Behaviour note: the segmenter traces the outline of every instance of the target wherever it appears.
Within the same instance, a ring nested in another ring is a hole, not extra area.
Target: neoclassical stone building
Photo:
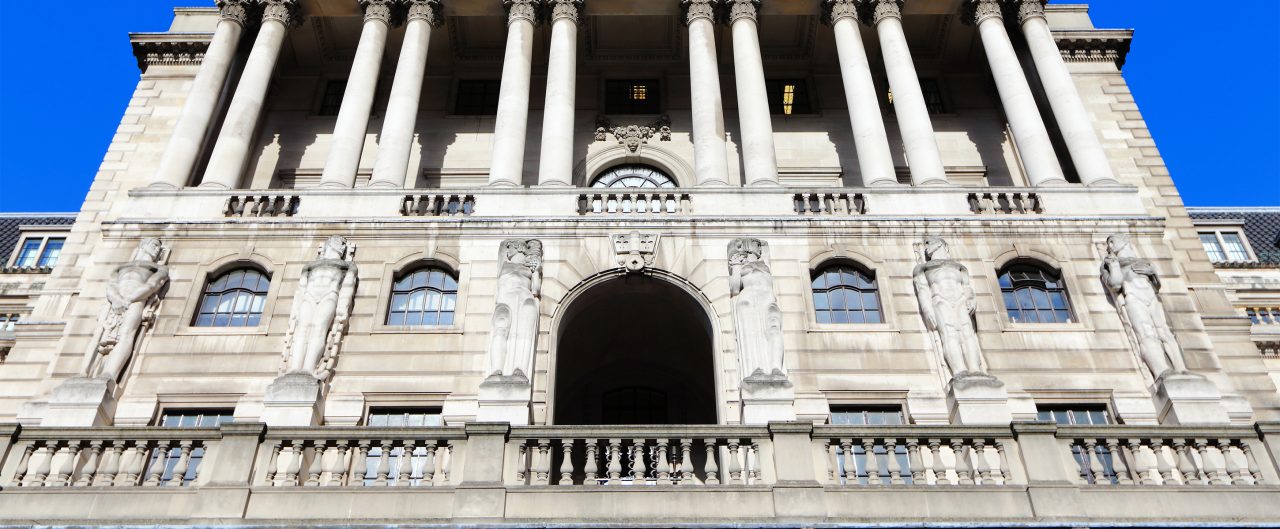
[[[1274,359],[1263,359],[1230,287],[1219,279],[1121,74],[1132,31],[1094,28],[1086,6],[1010,0],[216,0],[216,7],[178,8],[169,32],[131,34],[142,77],[93,185],[41,288],[27,294],[0,370],[0,524],[342,525],[367,523],[499,526],[1142,525],[1165,523],[1248,525],[1280,520],[1280,403]],[[14,253],[10,267],[41,258],[48,234],[31,255]]]

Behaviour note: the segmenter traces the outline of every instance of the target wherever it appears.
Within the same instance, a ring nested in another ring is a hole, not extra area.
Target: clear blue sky
[[[1231,7],[1234,16],[1210,16],[1204,0],[1092,0],[1092,16],[1098,27],[1137,29],[1135,41],[1124,72],[1182,194],[1188,205],[1280,205],[1280,38],[1280,0],[1264,0]],[[79,1],[74,16],[58,17],[58,36],[14,9],[0,16],[0,211],[77,211],[139,77],[126,33],[167,30],[173,5],[211,5],[211,0],[128,0],[125,4]]]

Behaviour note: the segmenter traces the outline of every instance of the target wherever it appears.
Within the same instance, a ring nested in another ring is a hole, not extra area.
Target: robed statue
[[[281,374],[305,373],[324,381],[330,376],[349,320],[358,279],[356,266],[353,261],[355,249],[344,237],[334,235],[328,238],[319,250],[317,259],[304,266],[294,296],[282,362]]]
[[[967,267],[951,258],[947,241],[933,235],[916,245],[919,263],[913,271],[913,280],[923,320],[954,379],[977,376],[987,377],[974,320],[976,309],[976,297]]]
[[[535,239],[525,240],[505,240],[501,245],[499,258],[500,268],[497,282],[496,303],[491,322],[491,337],[488,354],[487,376],[514,382],[528,382],[531,373],[539,319],[539,306],[543,253],[542,243]]]
[[[97,331],[87,350],[81,372],[83,376],[118,381],[122,372],[134,353],[144,326],[154,319],[154,313],[169,279],[168,268],[162,264],[166,250],[162,242],[155,238],[147,238],[140,242],[131,260],[115,269],[108,282],[106,292],[107,304],[99,318]]]
[[[1171,328],[1159,295],[1160,281],[1153,264],[1148,260],[1138,257],[1127,235],[1118,234],[1107,237],[1106,252],[1101,269],[1101,280],[1114,300],[1124,327],[1136,352],[1155,380],[1170,372],[1183,373],[1187,371],[1183,351]]]
[[[744,379],[756,381],[785,380],[788,373],[784,364],[784,344],[781,326],[782,319],[774,288],[773,278],[767,261],[768,245],[762,240],[750,238],[739,238],[731,241],[728,246],[729,282],[740,362]]]

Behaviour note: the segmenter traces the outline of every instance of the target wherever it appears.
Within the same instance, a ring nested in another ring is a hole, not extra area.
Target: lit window
[[[338,116],[345,93],[347,81],[343,80],[330,80],[326,85],[319,110],[319,115],[324,116]]]
[[[47,268],[55,266],[65,243],[65,237],[29,237],[24,239],[14,260],[14,266],[20,268],[27,268],[36,267]]]
[[[605,113],[618,115],[633,114],[661,114],[661,105],[658,80],[607,80],[605,90]]]
[[[196,410],[166,410],[159,420],[159,426],[165,428],[187,428],[216,427],[233,421],[232,410],[228,409],[200,409]],[[157,459],[163,457],[163,473],[160,479],[160,485],[170,485],[176,465],[180,462],[182,451],[181,447],[170,448],[167,453],[153,452],[151,459],[151,463],[147,468],[154,468]],[[197,477],[205,452],[203,446],[194,446],[191,450],[185,473],[182,477],[182,485],[188,485]]]
[[[193,324],[198,327],[253,327],[259,325],[271,279],[255,269],[243,268],[230,271],[209,282],[205,288]]]
[[[1074,321],[1065,285],[1057,273],[1032,264],[1012,264],[1000,272],[999,281],[1008,316],[1012,322],[1040,323],[1066,323]]]
[[[1200,232],[1199,237],[1205,251],[1212,262],[1248,262],[1253,261],[1244,238],[1242,234],[1236,231],[1216,231],[1212,232]]]
[[[434,427],[443,425],[440,408],[375,408],[370,411],[365,424],[370,427],[401,428],[424,427]],[[388,452],[385,481],[387,485],[398,485],[402,472],[408,474],[409,485],[420,485],[427,454],[426,447],[415,447],[411,458],[404,458],[404,447],[394,447]],[[378,446],[370,446],[366,456],[364,482],[367,487],[377,483],[382,465],[383,449]],[[400,469],[403,464],[409,465],[408,469]]]
[[[812,290],[817,323],[824,324],[830,323],[841,324],[883,323],[882,314],[877,284],[874,275],[848,265],[833,265],[814,272],[812,282]]]
[[[894,406],[874,406],[870,407],[840,407],[832,409],[829,423],[833,425],[872,426],[906,424],[905,416],[900,407]],[[868,484],[871,476],[866,448],[860,444],[855,443],[851,448],[852,454],[838,453],[837,458],[838,474],[845,484]],[[875,472],[881,483],[890,483],[888,447],[881,441],[877,441],[872,450],[875,456]],[[909,471],[910,465],[905,444],[895,444],[893,452],[899,469],[907,469],[900,474],[905,484],[913,484],[913,477]]]
[[[766,87],[771,113],[783,115],[810,114],[812,110],[808,95],[807,85],[804,80],[787,79],[785,80],[771,80],[767,82]]]
[[[397,326],[446,326],[453,325],[458,286],[455,277],[442,269],[429,267],[415,270],[403,276],[393,284],[386,325]]]

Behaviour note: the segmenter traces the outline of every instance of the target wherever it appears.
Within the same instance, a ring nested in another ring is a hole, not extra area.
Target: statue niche
[[[729,282],[740,362],[745,381],[787,381],[787,373],[784,363],[784,345],[781,327],[781,312],[776,299],[772,275],[767,262],[768,244],[762,240],[750,238],[739,238],[731,241],[728,246]]]
[[[294,297],[282,360],[281,374],[305,374],[324,381],[330,377],[349,319],[357,283],[357,268],[353,261],[355,246],[349,245],[343,236],[331,236],[319,249],[317,259],[309,263],[303,268]]]
[[[488,365],[486,372],[490,380],[525,384],[529,382],[538,327],[543,248],[542,243],[535,239],[514,239],[505,241],[501,244],[499,258],[500,266],[497,284],[496,303],[491,322],[491,336],[487,359]]]
[[[163,263],[166,251],[162,242],[155,238],[147,238],[140,242],[131,260],[113,271],[106,290],[107,305],[99,317],[97,331],[86,351],[81,373],[82,377],[103,379],[113,382],[119,381],[124,368],[132,357],[144,328],[154,320],[154,315],[169,279],[168,269]]]

